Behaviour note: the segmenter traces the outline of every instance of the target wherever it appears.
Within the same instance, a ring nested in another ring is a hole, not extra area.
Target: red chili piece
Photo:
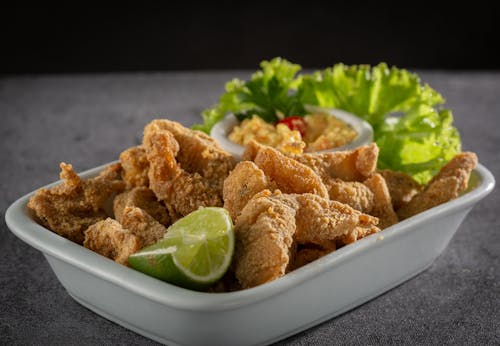
[[[299,131],[302,137],[304,137],[306,132],[307,126],[305,122],[302,117],[298,116],[291,116],[283,119],[277,122],[279,123],[276,124],[282,124],[286,125],[289,129]]]

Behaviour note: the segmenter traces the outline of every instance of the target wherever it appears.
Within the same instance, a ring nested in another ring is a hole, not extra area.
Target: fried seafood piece
[[[348,236],[353,232],[361,232],[358,230],[379,230],[376,226],[378,219],[360,212],[342,203],[326,199],[314,194],[282,194],[278,192],[271,194],[267,191],[258,194],[248,202],[237,219],[235,227],[236,243],[234,264],[236,277],[243,288],[253,287],[273,280],[282,276],[289,270],[296,267],[291,257],[295,252],[294,245],[315,246],[318,250],[333,251],[336,239],[340,237]]]
[[[405,219],[455,198],[463,191],[467,188],[468,183],[472,169],[476,168],[477,162],[477,155],[471,152],[464,152],[458,154],[445,165],[441,169],[429,182],[422,191],[413,197],[410,202],[399,209],[397,213],[401,220]]]
[[[332,243],[325,247],[313,246],[308,246],[302,247],[298,249],[296,254],[293,259],[293,262],[291,266],[291,270],[295,270],[324,256],[336,250],[336,242],[330,242]]]
[[[224,208],[228,210],[233,220],[235,220],[249,200],[258,193],[267,189],[272,191],[276,189],[277,187],[264,173],[256,164],[250,161],[240,161],[234,169],[224,181],[223,192]]]
[[[122,217],[125,207],[137,207],[142,209],[160,223],[167,226],[171,224],[170,217],[166,208],[157,198],[153,191],[148,188],[143,186],[140,186],[124,192],[116,196],[113,201],[113,208],[115,219],[122,224]]]
[[[295,160],[313,169],[321,178],[327,186],[330,179],[339,179],[345,181],[363,181],[373,174],[376,168],[379,151],[379,149],[375,142],[371,144],[359,147],[353,150],[347,151],[338,151],[322,153],[309,153],[292,156]]]
[[[299,208],[296,213],[296,221],[297,227],[294,238],[299,244],[315,244],[327,248],[331,247],[330,243],[337,238],[351,233],[359,228],[363,229],[370,228],[377,225],[378,219],[370,215],[364,214],[352,208],[346,204],[330,200],[311,194],[302,194],[298,195],[283,195],[275,197],[282,200],[292,198],[298,202]]]
[[[379,232],[381,229],[374,225],[366,225],[357,227],[352,231],[337,238],[336,241],[337,247],[341,247],[355,242],[369,235]]]
[[[277,150],[267,146],[261,146],[253,159],[255,163],[264,173],[283,193],[311,193],[316,194],[322,197],[328,197],[328,191],[317,174],[310,168],[286,156]]]
[[[126,206],[123,211],[121,225],[135,235],[140,238],[142,246],[143,247],[154,244],[164,236],[168,229],[145,211],[145,210],[132,206]]]
[[[364,185],[360,183],[365,180],[373,174],[376,168],[379,149],[375,143],[360,147],[350,151],[341,151],[322,153],[295,155],[290,156],[295,160],[309,167],[320,177],[328,192],[330,199],[345,203],[356,209],[365,213],[369,213],[373,206],[373,193]]]
[[[97,177],[84,180],[77,175],[70,164],[60,163],[61,170],[60,177],[64,182],[52,188],[39,190],[29,200],[28,207],[33,210],[42,224],[56,233],[77,243],[81,244],[84,240],[84,231],[91,225],[107,217],[104,207],[113,194],[123,191],[125,184],[120,177],[121,168],[119,163],[107,166]]]
[[[212,188],[222,191],[223,182],[235,165],[235,159],[229,153],[222,149],[214,139],[202,132],[184,127],[180,123],[164,119],[157,119],[148,124],[144,130],[144,141],[149,141],[148,137],[159,131],[167,131],[171,133],[179,145],[176,155],[176,161],[183,170],[192,174],[196,173],[203,177]]]
[[[122,178],[126,183],[128,189],[135,187],[142,186],[148,186],[149,184],[148,174],[149,166],[149,161],[148,163],[146,152],[143,146],[136,146],[127,149],[120,154],[119,159],[123,169],[122,174]]]
[[[381,229],[384,229],[398,222],[398,218],[393,208],[390,194],[386,182],[384,178],[381,174],[376,173],[371,177],[364,181],[364,185],[366,185],[373,193],[373,207],[370,213],[372,215],[378,217],[379,221],[378,227]]]
[[[239,213],[249,200],[257,193],[266,189],[273,191],[277,189],[284,193],[312,193],[324,197],[328,196],[326,188],[319,177],[313,170],[286,156],[273,148],[261,145],[252,140],[247,146],[243,157],[253,160],[255,162],[247,161],[241,161],[229,175],[224,183],[223,192],[224,208],[228,209],[233,219],[236,219]]]
[[[353,208],[364,213],[371,213],[374,205],[374,194],[367,186],[359,182],[343,181],[337,178],[328,180],[327,184],[329,193],[329,198],[332,200],[347,204]]]
[[[242,211],[235,224],[235,233],[236,239],[233,263],[236,277],[242,288],[250,288],[276,279],[284,275],[289,264],[292,251],[293,237],[296,228],[295,221],[295,211],[298,207],[297,202],[292,200],[286,202],[264,196],[250,200]]]
[[[378,171],[384,178],[386,182],[394,209],[396,211],[404,205],[408,203],[414,196],[422,190],[423,186],[421,185],[415,180],[410,176],[402,172],[398,172],[386,169]]]
[[[174,136],[171,132],[157,128],[153,130],[151,128],[156,126],[154,122],[146,127],[144,139],[144,144],[150,165],[148,175],[151,189],[159,199],[164,201],[171,217],[174,221],[179,218],[186,215],[200,207],[217,206],[222,206],[222,182],[220,188],[216,184],[212,184],[197,172],[190,173],[182,168],[176,160],[180,147]]]
[[[85,239],[83,245],[87,248],[115,261],[116,262],[124,265],[128,265],[128,257],[132,254],[140,250],[142,245],[140,238],[131,233],[130,231],[122,227],[120,223],[113,219],[108,218],[91,225],[85,232]]]

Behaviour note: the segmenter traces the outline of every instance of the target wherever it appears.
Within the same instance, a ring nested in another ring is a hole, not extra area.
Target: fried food
[[[308,167],[286,156],[275,149],[259,144],[252,140],[247,146],[243,156],[254,161],[243,161],[237,164],[235,168],[229,175],[225,181],[223,191],[224,206],[230,213],[234,221],[248,201],[257,193],[266,189],[273,191],[277,189],[284,193],[312,193],[324,197],[329,196],[326,188],[317,174]]]
[[[164,236],[168,229],[144,210],[133,206],[126,206],[123,211],[121,225],[135,235],[140,238],[142,246],[143,247],[154,244]]]
[[[289,264],[292,250],[293,236],[296,228],[295,215],[298,204],[292,200],[287,203],[267,196],[251,199],[242,211],[235,224],[235,233],[236,239],[234,256],[233,260],[236,277],[243,288],[253,287],[276,279],[284,275]]]
[[[135,187],[143,186],[147,187],[149,184],[148,174],[149,166],[149,161],[148,163],[146,152],[143,146],[136,146],[127,149],[120,154],[119,159],[123,169],[122,176],[127,185],[127,189]]]
[[[255,163],[264,173],[283,193],[312,193],[323,197],[327,197],[328,193],[319,176],[310,168],[286,156],[275,149],[265,146],[261,146],[253,159]],[[248,151],[254,151],[255,145],[251,144]]]
[[[91,225],[106,218],[107,214],[104,210],[105,204],[114,193],[122,192],[126,184],[120,179],[120,164],[114,164],[107,167],[95,178],[83,180],[74,172],[71,164],[60,163],[61,170],[60,177],[64,182],[52,188],[39,190],[29,200],[28,207],[34,211],[36,216],[43,225],[62,236],[80,244],[84,241],[84,231]]]
[[[224,208],[228,210],[233,220],[235,220],[243,208],[252,197],[258,193],[267,189],[272,191],[276,189],[277,187],[264,173],[256,164],[250,161],[240,161],[234,169],[224,181],[223,192]]]
[[[342,151],[323,153],[296,155],[291,156],[295,160],[311,168],[320,178],[327,189],[329,198],[340,202],[345,203],[358,210],[365,213],[369,213],[373,207],[373,193],[364,185],[360,183],[372,175],[376,168],[377,159],[379,150],[376,144],[372,144],[360,147],[350,151]]]
[[[294,239],[300,244],[314,244],[328,248],[330,247],[329,243],[337,238],[351,233],[357,228],[370,228],[378,223],[378,218],[360,212],[343,203],[333,201],[310,194],[302,194],[298,195],[286,195],[278,196],[278,199],[293,198],[300,204],[296,214],[296,219],[297,227]]]
[[[171,217],[174,221],[179,218],[186,215],[200,207],[217,206],[222,206],[222,183],[219,190],[218,183],[212,183],[197,172],[191,173],[185,170],[177,163],[176,158],[179,152],[179,145],[172,133],[166,130],[160,128],[154,122],[145,127],[144,144],[150,165],[148,175],[151,189],[159,199],[164,201]],[[215,171],[210,171],[212,175]],[[208,168],[212,166],[207,164]]]
[[[292,156],[295,160],[313,169],[321,178],[324,183],[328,186],[328,181],[332,179],[339,179],[345,181],[355,181],[362,182],[374,173],[377,163],[379,149],[375,142],[369,145],[362,146],[350,151],[339,151],[323,153],[295,155]]]
[[[332,249],[332,243],[339,237],[347,236],[351,233],[366,229],[366,233],[378,230],[375,226],[379,219],[360,212],[344,204],[326,199],[314,194],[282,194],[278,192],[271,195],[269,191],[260,193],[250,200],[237,219],[235,227],[236,241],[235,256],[234,260],[236,277],[243,288],[253,287],[271,281],[284,275],[288,269],[295,267],[290,255],[295,252],[294,244],[308,245],[312,244],[317,245],[325,249]]]
[[[336,250],[336,242],[332,242],[327,248],[316,246],[308,246],[302,247],[298,249],[296,254],[293,259],[293,262],[291,266],[291,270],[295,270],[324,256]]]
[[[398,222],[398,218],[393,208],[390,194],[385,180],[381,174],[376,173],[371,177],[364,181],[364,185],[366,185],[373,193],[373,207],[370,214],[379,218],[379,222],[378,227],[384,229]]]
[[[122,217],[125,207],[138,207],[146,212],[160,223],[166,226],[171,225],[171,220],[166,208],[156,197],[153,191],[148,188],[143,186],[140,186],[124,192],[116,196],[113,201],[113,208],[115,219],[122,224]]]
[[[355,242],[369,235],[379,232],[381,229],[374,225],[366,225],[364,226],[357,227],[349,233],[343,235],[337,238],[336,237],[336,241],[337,247],[341,247]]]
[[[145,128],[144,133],[144,141],[149,142],[148,137],[153,134],[159,131],[167,131],[172,134],[179,146],[175,156],[176,161],[184,171],[192,174],[196,173],[203,177],[212,188],[219,191],[222,191],[223,182],[235,165],[235,160],[229,153],[222,149],[214,139],[200,131],[188,129],[177,122],[164,119],[157,119],[148,124]]]
[[[108,218],[91,225],[85,232],[85,237],[83,245],[87,248],[115,261],[116,262],[124,265],[128,265],[128,256],[140,250],[142,244],[140,239],[128,230],[123,228],[121,224],[114,219]]]
[[[390,170],[381,170],[377,172],[382,175],[386,182],[394,209],[396,211],[406,204],[418,193],[422,190],[423,186],[422,186],[410,176],[404,173]]]
[[[472,169],[476,168],[477,162],[477,155],[471,152],[464,152],[458,154],[444,166],[443,166],[438,174],[433,177],[422,191],[413,197],[411,201],[399,209],[397,213],[400,219],[403,220],[426,210],[455,198],[463,191],[467,188],[468,183]]]
[[[372,191],[365,185],[359,182],[343,181],[337,178],[328,180],[329,199],[347,204],[353,208],[364,213],[371,213],[374,203],[374,196]]]

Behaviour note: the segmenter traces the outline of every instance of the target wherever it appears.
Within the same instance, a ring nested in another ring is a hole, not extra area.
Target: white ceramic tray
[[[458,198],[408,219],[369,237],[344,247],[277,280],[251,289],[228,293],[206,293],[191,291],[171,285],[118,264],[60,236],[37,224],[26,206],[31,193],[14,202],[6,212],[6,222],[14,234],[43,253],[61,283],[75,300],[104,317],[138,333],[162,343],[185,345],[246,345],[269,344],[306,329],[355,307],[396,286],[427,268],[444,250],[460,224],[474,205],[492,191],[496,180],[482,164],[474,172],[479,182],[475,188]],[[102,166],[83,173],[83,177],[95,176]]]

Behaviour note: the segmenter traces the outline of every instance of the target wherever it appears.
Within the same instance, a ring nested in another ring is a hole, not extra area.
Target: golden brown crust
[[[132,254],[140,250],[141,246],[141,242],[139,238],[126,229],[123,228],[115,219],[108,218],[91,225],[85,232],[85,239],[83,245],[87,248],[115,261],[116,262],[124,265],[128,265],[128,257]]]
[[[125,183],[119,179],[120,165],[116,164],[107,167],[95,178],[84,180],[77,175],[70,164],[60,163],[61,171],[60,177],[64,180],[61,184],[49,189],[40,189],[29,200],[28,207],[34,211],[36,216],[43,225],[60,235],[80,244],[84,241],[84,232],[91,225],[107,217],[104,208],[105,203],[115,193],[122,191]]]
[[[364,213],[370,213],[374,204],[374,196],[372,191],[365,185],[359,182],[343,181],[336,178],[330,180],[328,183],[329,195],[330,199],[336,201],[347,204],[353,208]]]
[[[145,127],[144,134],[144,139],[146,142],[150,135],[161,130],[170,132],[179,146],[178,152],[175,155],[177,161],[182,169],[187,172],[193,174],[197,173],[204,178],[213,189],[221,191],[224,180],[235,165],[235,160],[229,153],[222,149],[214,139],[200,131],[188,129],[177,122],[164,119],[158,119],[153,121]]]
[[[378,227],[384,229],[398,222],[398,218],[393,208],[390,194],[385,180],[382,175],[378,174],[378,173],[367,179],[364,183],[373,193],[373,207],[370,214],[379,218],[379,222]]]
[[[224,181],[223,192],[224,207],[228,210],[233,220],[235,220],[249,200],[256,194],[266,189],[273,190],[277,187],[271,182],[269,180],[261,169],[251,161],[240,161],[234,169]]]
[[[243,288],[253,287],[273,280],[282,276],[289,270],[296,267],[295,261],[292,260],[295,244],[310,246],[311,244],[325,250],[333,251],[336,239],[348,236],[354,232],[356,237],[362,234],[365,229],[371,231],[378,231],[376,225],[378,219],[355,210],[347,205],[320,197],[314,194],[282,194],[278,192],[271,194],[266,189],[249,201],[237,219],[235,227],[236,241],[234,264],[236,277]]]
[[[126,183],[128,189],[135,187],[142,186],[149,186],[148,172],[149,168],[149,162],[148,162],[145,149],[141,146],[136,146],[127,149],[121,153],[119,157],[123,170],[122,175],[123,179]]]
[[[326,185],[328,185],[328,180],[333,179],[339,179],[345,181],[363,181],[373,174],[376,168],[379,150],[378,146],[374,143],[348,151],[338,151],[323,153],[295,155],[291,157],[314,170],[321,178]]]
[[[426,210],[455,198],[463,191],[467,188],[468,183],[472,169],[476,168],[477,162],[477,157],[474,153],[468,152],[464,152],[458,154],[444,166],[443,166],[438,174],[433,177],[422,192],[414,196],[412,200],[397,211],[399,218],[403,220]]]
[[[145,130],[144,145],[146,149],[147,156],[150,163],[149,174],[150,187],[156,195],[158,199],[163,200],[169,210],[171,217],[175,220],[190,213],[200,207],[217,206],[222,206],[222,184],[220,190],[213,185],[198,173],[189,173],[180,167],[176,160],[176,156],[179,151],[179,145],[172,134],[168,131],[159,129],[151,129],[148,124],[149,130]]]
[[[273,148],[267,147],[263,147],[258,152],[254,159],[255,164],[259,167],[270,180],[275,183],[278,189],[285,193],[311,193],[316,194],[322,197],[328,197],[328,191],[317,174],[310,168],[286,156]]]
[[[236,239],[234,260],[235,273],[236,277],[243,288],[253,287],[276,279],[284,275],[290,260],[290,249],[292,245],[295,228],[295,208],[279,201],[264,197],[251,200],[242,211],[235,224],[235,231]]]
[[[137,207],[142,209],[163,225],[168,226],[171,224],[171,220],[166,208],[156,197],[153,191],[146,187],[140,186],[124,192],[115,197],[113,203],[113,208],[115,219],[121,223],[123,212],[126,207]]]
[[[331,242],[327,247],[311,246],[305,246],[300,248],[297,252],[293,259],[293,262],[291,266],[291,270],[295,270],[324,256],[336,250],[336,246],[335,242]]]
[[[124,208],[122,218],[122,226],[141,239],[142,247],[151,245],[162,239],[167,231],[166,227],[161,224],[144,210],[137,207],[129,206]]]
[[[406,204],[418,193],[424,188],[410,176],[404,173],[390,170],[381,170],[377,172],[385,178],[386,182],[394,209],[396,211]]]

